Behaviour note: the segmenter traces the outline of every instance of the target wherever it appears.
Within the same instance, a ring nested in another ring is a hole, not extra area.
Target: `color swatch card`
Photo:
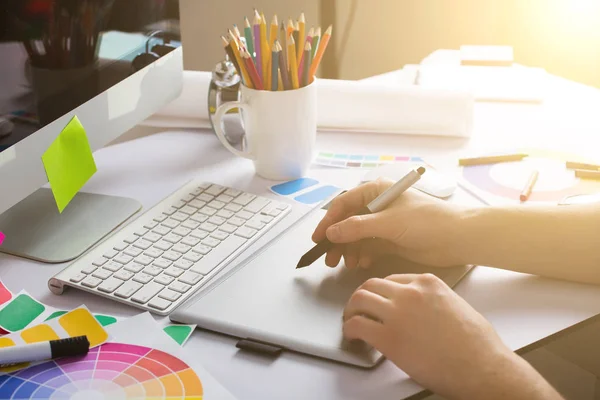
[[[60,213],[64,210],[77,193],[94,174],[97,170],[85,130],[77,117],[75,115],[42,156],[42,161],[55,199]]]
[[[341,188],[332,185],[326,184],[312,178],[301,178],[295,180],[282,183],[273,186],[269,189],[278,195],[286,197],[300,203],[307,205],[316,205],[328,199],[341,192]]]
[[[457,177],[460,186],[489,205],[520,204],[520,196],[533,173],[537,170],[538,176],[530,195],[525,204],[558,204],[568,197],[572,196],[596,193],[600,192],[600,181],[576,178],[574,171],[566,168],[566,161],[578,161],[577,155],[568,154],[558,151],[535,149],[521,149],[506,154],[528,154],[522,161],[503,162],[494,164],[478,165],[461,167],[457,171]]]
[[[54,310],[45,305],[34,298],[26,292],[22,291],[16,295],[8,294],[10,293],[2,283],[0,289],[0,297],[6,301],[0,303],[0,328],[6,332],[14,332],[22,330],[34,323],[43,321],[48,313]]]
[[[171,324],[163,328],[163,331],[179,345],[182,346],[185,344],[196,328],[195,324],[191,325],[177,324]]]
[[[94,317],[98,322],[103,327],[111,325],[117,322],[123,318],[118,317],[101,314],[94,314]],[[49,321],[67,313],[69,311],[64,311],[55,311],[46,318],[45,321]]]
[[[5,238],[5,234],[1,232],[0,233],[0,245],[2,245],[2,242],[3,244]]]
[[[320,151],[317,156],[314,163],[318,165],[343,168],[374,168],[379,166],[397,163],[411,163],[418,164],[423,163],[423,159],[420,157],[400,155],[395,155],[385,154],[381,155],[365,154],[339,153],[327,151]]]

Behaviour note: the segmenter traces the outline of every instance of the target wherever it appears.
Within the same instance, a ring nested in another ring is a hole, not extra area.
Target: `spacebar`
[[[231,235],[223,241],[214,249],[196,263],[190,270],[199,274],[206,275],[212,271],[216,267],[226,258],[246,242],[248,240],[236,235]]]

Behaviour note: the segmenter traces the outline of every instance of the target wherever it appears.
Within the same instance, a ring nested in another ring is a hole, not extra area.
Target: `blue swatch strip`
[[[315,204],[320,202],[328,198],[341,189],[334,186],[327,185],[328,186],[323,186],[304,194],[295,197],[295,200],[301,203],[308,204]]]
[[[271,188],[275,193],[286,196],[300,191],[307,188],[315,185],[319,183],[317,180],[310,178],[302,178],[295,180],[272,186]]]

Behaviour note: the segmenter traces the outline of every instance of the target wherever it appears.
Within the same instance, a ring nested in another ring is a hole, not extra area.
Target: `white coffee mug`
[[[241,100],[222,104],[216,111],[214,117],[214,126],[217,136],[224,146],[235,155],[252,160],[257,174],[269,180],[289,180],[303,177],[307,172],[314,157],[317,126],[317,100],[316,79],[309,85],[295,90],[277,91],[255,90],[241,84]],[[227,140],[222,125],[224,115],[232,108],[240,108],[245,131],[246,151],[237,150]]]

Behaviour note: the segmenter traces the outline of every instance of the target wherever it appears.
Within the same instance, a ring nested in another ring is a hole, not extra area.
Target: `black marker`
[[[20,363],[42,361],[68,356],[76,356],[88,354],[90,344],[86,336],[80,336],[69,338],[9,347],[0,348],[0,367],[3,367]]]

